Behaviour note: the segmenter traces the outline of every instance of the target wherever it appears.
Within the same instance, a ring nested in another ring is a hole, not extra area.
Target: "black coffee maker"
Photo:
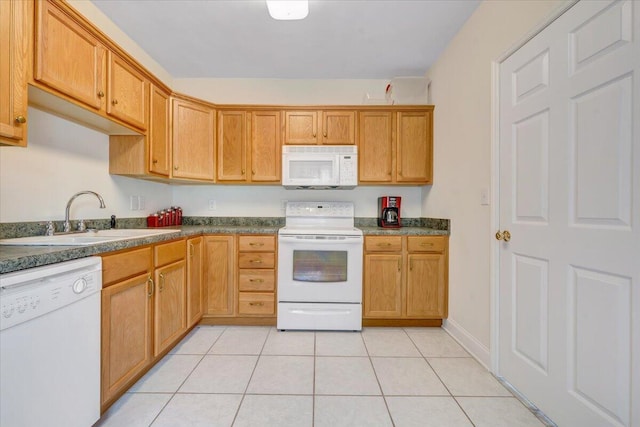
[[[378,198],[378,210],[379,214],[378,221],[378,226],[385,228],[401,228],[401,222],[400,212],[401,202],[401,197],[395,196],[384,196]]]

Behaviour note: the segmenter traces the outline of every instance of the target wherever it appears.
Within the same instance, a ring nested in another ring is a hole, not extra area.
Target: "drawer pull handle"
[[[153,293],[154,289],[154,282],[151,276],[149,276],[147,282],[147,283],[149,286],[148,297],[151,297]]]
[[[264,279],[249,279],[249,282],[253,282],[260,283],[264,282]]]
[[[400,258],[398,261],[398,272],[402,271],[401,270],[402,262]]]
[[[160,273],[159,278],[160,276],[160,280],[159,291],[162,292],[164,288],[165,281],[165,277],[163,273]]]
[[[264,243],[258,242],[253,242],[249,243],[250,246],[254,246],[259,247],[264,246]]]
[[[249,305],[252,306],[262,306],[265,304],[262,302],[250,302]]]
[[[419,245],[427,247],[433,247],[434,245],[433,243],[423,242]]]
[[[251,263],[261,264],[262,262],[262,260],[258,259],[255,259],[253,260],[248,261]]]
[[[385,247],[390,246],[391,246],[391,243],[387,242],[380,242],[382,243],[378,243],[377,246]]]

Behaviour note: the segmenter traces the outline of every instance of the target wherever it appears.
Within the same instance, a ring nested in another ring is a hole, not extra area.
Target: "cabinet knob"
[[[20,115],[19,115],[15,118],[15,122],[19,124],[23,124],[26,123],[26,118],[24,116]]]
[[[245,175],[245,169],[242,169],[241,172],[242,175]]]
[[[113,99],[115,100],[112,100],[112,105],[117,105],[118,103],[117,99]]]
[[[106,94],[102,91],[99,91],[97,95],[98,95],[99,98],[103,98],[105,95]]]
[[[174,166],[174,170],[178,170],[180,168],[178,166]]]
[[[256,174],[255,170],[252,169],[252,175],[255,175]]]
[[[157,159],[153,159],[152,162],[153,164],[157,164],[158,162],[158,160]]]
[[[327,136],[327,134],[326,130],[323,134],[323,135],[326,139]]]
[[[317,134],[315,132],[313,133],[312,134],[313,138],[316,138]]]

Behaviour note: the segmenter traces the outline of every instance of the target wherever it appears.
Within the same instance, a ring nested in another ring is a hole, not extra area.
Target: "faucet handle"
[[[55,227],[53,221],[48,221],[46,225],[45,237],[46,236],[53,236],[55,232]]]
[[[86,226],[84,220],[83,221],[82,219],[78,221],[77,230],[80,231],[86,231]]]

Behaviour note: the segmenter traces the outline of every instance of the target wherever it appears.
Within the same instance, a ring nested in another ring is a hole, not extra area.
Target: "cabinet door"
[[[207,236],[204,238],[205,246],[205,282],[207,287],[205,301],[205,314],[214,315],[234,315],[234,310],[235,256],[235,251],[234,236]]]
[[[397,173],[396,180],[400,182],[423,183],[427,184],[432,182],[432,112],[428,111],[420,112],[397,112]]]
[[[217,177],[218,181],[245,181],[247,177],[246,172],[246,149],[247,145],[246,136],[246,112],[242,111],[218,111],[218,140],[217,157],[218,161],[217,170]]]
[[[180,261],[155,270],[155,276],[156,289],[155,293],[154,326],[154,355],[155,357],[177,340],[182,333],[186,331],[186,304],[185,297],[186,293],[185,276],[185,261]]]
[[[251,113],[251,174],[250,178],[252,182],[268,182],[279,183],[281,180],[281,116],[279,111],[256,111]]]
[[[187,327],[193,326],[202,318],[203,312],[204,295],[203,288],[204,283],[203,278],[203,237],[198,237],[187,240],[187,249],[188,253],[187,258]]]
[[[28,50],[29,30],[29,2],[17,0],[0,1],[0,91],[1,95],[0,100],[0,144],[26,146],[27,90],[27,79],[30,55]]]
[[[291,145],[302,145],[317,144],[319,140],[317,132],[318,128],[318,111],[285,111],[285,138],[284,143]]]
[[[156,87],[151,86],[148,141],[149,153],[149,171],[153,173],[165,176],[169,176],[170,170],[170,160],[169,107],[170,103],[168,94]]]
[[[142,130],[147,130],[148,83],[144,76],[116,54],[109,52],[108,70],[107,111],[108,114]]]
[[[359,117],[359,151],[358,155],[359,165],[359,182],[366,183],[392,182],[394,174],[394,165],[395,151],[392,134],[393,112],[381,112],[373,111],[371,112],[360,112]]]
[[[144,274],[102,289],[102,312],[101,316],[102,334],[102,380],[102,401],[103,405],[117,394],[131,379],[148,366],[152,359],[151,348],[151,323],[152,295],[153,283],[149,274]]]
[[[91,33],[70,18],[49,1],[37,1],[35,57],[35,80],[59,91],[68,96],[97,110],[102,108],[103,97],[106,90],[104,83],[104,64],[106,49]]]
[[[215,176],[214,163],[214,154],[215,116],[214,111],[207,106],[200,104],[178,99],[173,99],[173,138],[172,142],[173,154],[172,160],[173,164],[172,177],[177,178],[189,178],[213,181]]]
[[[400,317],[402,314],[402,254],[366,254],[364,268],[364,311],[363,316],[370,318],[393,317]]]
[[[330,145],[356,145],[356,140],[355,111],[322,111],[322,143]]]
[[[447,312],[446,257],[444,254],[408,254],[407,292],[406,303],[408,317],[436,318],[447,318]]]

